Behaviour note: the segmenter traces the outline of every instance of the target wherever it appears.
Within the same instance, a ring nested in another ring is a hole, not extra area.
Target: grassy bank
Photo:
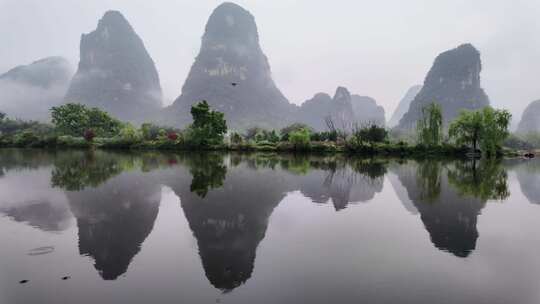
[[[286,141],[272,142],[267,141],[257,142],[228,143],[204,146],[196,146],[180,139],[172,140],[167,138],[154,140],[148,140],[113,138],[95,138],[91,141],[87,141],[83,137],[61,136],[48,136],[44,137],[32,136],[33,137],[5,138],[0,138],[0,148],[35,148],[58,149],[100,149],[123,150],[151,150],[196,151],[237,151],[254,152],[258,151],[271,152],[314,153],[342,153],[364,155],[381,155],[405,157],[410,156],[442,156],[465,157],[468,151],[467,147],[458,147],[451,145],[444,145],[429,147],[418,145],[410,145],[406,143],[397,143],[353,144],[346,142],[341,143],[330,141],[314,141],[301,145]]]
[[[0,115],[0,147],[25,148],[74,149],[159,150],[188,151],[250,151],[312,153],[344,153],[360,155],[396,156],[401,157],[480,157],[478,156],[495,157],[505,154],[517,155],[516,151],[502,150],[502,144],[509,134],[508,127],[510,116],[509,112],[488,108],[471,112],[463,112],[451,123],[448,132],[443,128],[441,108],[434,103],[423,111],[423,118],[418,122],[417,131],[412,131],[417,139],[407,141],[401,137],[390,134],[390,130],[383,126],[372,123],[356,124],[338,129],[331,119],[327,119],[328,131],[317,131],[302,123],[294,123],[279,130],[269,130],[256,127],[249,128],[242,133],[228,129],[223,113],[210,109],[208,102],[203,101],[192,106],[191,111],[193,123],[182,129],[145,123],[137,127],[128,122],[122,122],[97,108],[89,108],[83,105],[70,103],[51,109],[52,124],[46,124],[16,120]]]

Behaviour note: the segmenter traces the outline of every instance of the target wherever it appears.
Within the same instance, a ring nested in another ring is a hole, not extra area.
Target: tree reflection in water
[[[506,172],[499,162],[493,161],[480,161],[452,162],[437,160],[410,162],[403,166],[398,166],[395,171],[401,183],[407,191],[408,197],[417,209],[434,245],[439,249],[450,252],[459,257],[466,257],[475,249],[478,236],[477,226],[477,218],[488,199],[504,200],[509,194]],[[411,176],[407,167],[413,167],[416,177]]]
[[[79,235],[79,250],[81,254],[91,256],[102,279],[113,280],[126,273],[132,260],[153,228],[159,208],[162,184],[169,187],[180,197],[181,207],[197,242],[203,269],[210,283],[224,292],[230,291],[246,282],[252,275],[258,246],[264,238],[272,212],[289,192],[299,191],[313,202],[323,204],[332,203],[336,211],[346,209],[350,204],[370,201],[383,189],[384,179],[388,169],[395,175],[406,196],[397,193],[403,201],[407,200],[417,210],[434,246],[458,257],[467,257],[475,248],[478,237],[477,218],[488,200],[503,200],[509,195],[506,170],[497,161],[473,161],[463,162],[434,160],[398,162],[386,159],[349,157],[344,155],[281,155],[270,153],[224,155],[217,153],[184,154],[147,152],[141,153],[114,153],[102,151],[71,151],[36,155],[4,152],[0,167],[5,174],[15,167],[8,160],[30,168],[51,165],[51,185],[65,192],[68,208],[76,218]],[[10,211],[21,219],[25,219],[25,208]]]

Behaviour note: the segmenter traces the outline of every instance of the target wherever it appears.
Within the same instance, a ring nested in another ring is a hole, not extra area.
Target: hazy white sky
[[[378,0],[239,0],[234,2],[249,10],[256,18],[263,50],[269,58],[275,81],[291,102],[300,103],[321,91],[333,94],[338,85],[346,86],[353,93],[372,96],[386,109],[388,119],[407,89],[414,84],[421,83],[437,54],[465,42],[473,43],[481,51],[484,69],[482,75],[483,85],[495,106],[509,108],[518,119],[529,101],[540,99],[540,0]],[[143,40],[159,71],[167,103],[176,98],[198,51],[205,24],[212,10],[223,1],[206,0],[0,0],[0,74],[19,64],[25,64],[46,56],[60,55],[77,64],[80,34],[95,30],[98,20],[106,10],[115,9],[123,13]]]

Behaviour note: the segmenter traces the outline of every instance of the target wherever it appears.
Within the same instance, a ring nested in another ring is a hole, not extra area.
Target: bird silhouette
[[[234,87],[238,85],[238,83],[234,82],[230,84]]]

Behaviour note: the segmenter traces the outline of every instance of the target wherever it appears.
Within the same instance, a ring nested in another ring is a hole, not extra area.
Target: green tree
[[[141,132],[134,127],[131,123],[126,123],[121,129],[119,133],[119,137],[123,140],[132,142],[136,141],[141,140],[142,136]]]
[[[279,142],[279,138],[280,139],[275,130],[273,130],[269,132],[268,131],[266,140],[271,141],[269,142],[275,143]]]
[[[238,133],[237,132],[233,132],[230,137],[230,140],[232,144],[242,144],[243,140],[242,136]]]
[[[4,120],[5,117],[6,119],[6,114],[5,113],[0,111],[0,121]]]
[[[310,138],[310,131],[307,129],[303,128],[299,130],[297,130],[292,132],[288,135],[289,141],[293,146],[295,150],[307,150],[311,147]]]
[[[196,146],[208,146],[223,143],[224,134],[227,132],[227,126],[224,118],[224,114],[220,112],[211,110],[207,102],[203,101],[192,106],[191,111],[193,122],[189,129],[189,139],[192,144]]]
[[[511,114],[505,110],[498,110],[487,107],[483,109],[475,111],[462,111],[458,117],[450,124],[449,133],[450,138],[454,139],[457,144],[471,146],[475,152],[480,147],[482,152],[489,156],[494,156],[504,141],[509,135],[508,129],[511,117]]]
[[[156,140],[159,134],[160,127],[154,125],[150,123],[143,123],[141,126],[141,131],[142,135],[145,140]]]
[[[495,110],[491,107],[487,107],[482,110],[483,116],[483,124],[482,137],[480,142],[481,150],[488,155],[495,156],[500,149],[505,140],[510,134],[508,129],[512,116],[507,110]]]
[[[116,135],[120,131],[122,124],[120,121],[112,117],[107,113],[97,108],[88,108],[85,105],[70,103],[64,105],[52,108],[52,121],[55,126],[55,129],[61,134],[74,136],[78,137],[83,136],[85,131],[91,129],[100,137],[111,137]]]
[[[388,131],[383,127],[379,126],[375,123],[371,123],[361,128],[356,127],[353,131],[352,138],[355,144],[360,145],[365,142],[369,143],[373,146],[374,143],[379,143],[385,141],[388,135]]]
[[[467,145],[473,148],[474,152],[477,150],[483,126],[482,119],[482,113],[479,111],[462,111],[458,117],[450,124],[449,131],[449,137],[455,140],[456,144],[461,145]]]
[[[310,127],[305,124],[301,123],[294,123],[281,129],[280,132],[281,140],[284,141],[288,141],[289,139],[289,135],[293,132],[301,130],[307,130],[311,132]]]
[[[440,144],[442,140],[443,134],[443,122],[442,111],[440,105],[436,103],[432,103],[422,108],[421,113],[421,117],[417,124],[418,139],[421,144],[428,146],[436,146]]]

